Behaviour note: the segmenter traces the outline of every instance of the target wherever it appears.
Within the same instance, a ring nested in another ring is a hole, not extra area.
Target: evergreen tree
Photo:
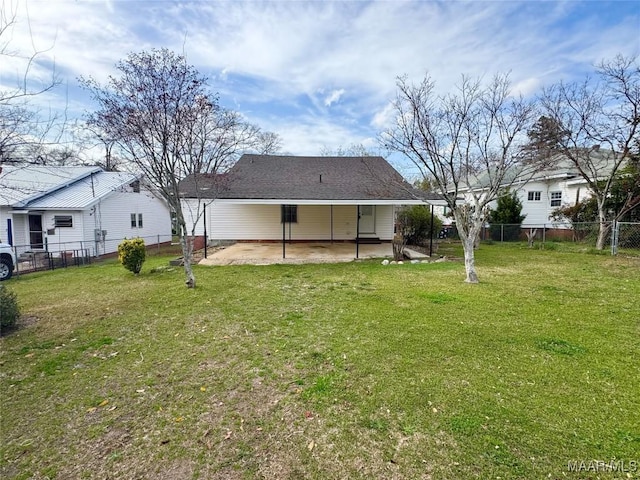
[[[489,216],[491,224],[490,230],[492,239],[501,241],[506,240],[518,240],[520,236],[520,226],[527,215],[522,215],[522,204],[515,191],[513,192],[507,189],[498,197],[496,208],[491,210]]]

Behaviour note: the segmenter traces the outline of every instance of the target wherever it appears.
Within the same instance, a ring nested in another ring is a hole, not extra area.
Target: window
[[[131,221],[131,228],[142,228],[143,226],[143,214],[139,214],[131,213],[130,217]]]
[[[551,204],[550,202],[551,207],[557,207],[561,206],[562,202],[562,193],[561,191],[557,191],[555,192],[551,192]]]
[[[281,210],[281,223],[298,223],[297,216],[297,205],[282,205]]]
[[[361,216],[372,216],[374,213],[373,206],[371,205],[364,205],[360,206],[360,212]]]
[[[539,191],[529,191],[528,194],[528,201],[540,201],[541,199],[541,192]]]
[[[57,215],[55,216],[54,217],[54,226],[57,227],[73,227],[73,217],[70,215]]]

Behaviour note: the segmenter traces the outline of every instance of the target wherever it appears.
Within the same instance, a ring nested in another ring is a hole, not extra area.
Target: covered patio
[[[202,265],[238,265],[247,264],[258,265],[281,264],[323,263],[349,262],[356,260],[356,250],[353,242],[307,242],[286,244],[286,257],[283,259],[283,245],[275,242],[240,242],[229,246],[216,249],[208,253],[207,257],[198,262]],[[358,249],[358,259],[385,258],[393,258],[392,246],[390,241],[376,244],[359,244]]]

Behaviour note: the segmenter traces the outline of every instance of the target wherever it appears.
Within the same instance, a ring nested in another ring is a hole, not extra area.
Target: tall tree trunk
[[[464,257],[466,276],[465,282],[470,283],[479,283],[479,281],[476,270],[475,265],[475,246],[477,235],[468,235],[462,241],[464,253]]]
[[[596,244],[596,250],[603,250],[606,243],[607,235],[609,232],[609,227],[606,220],[604,201],[598,201],[598,208],[599,226],[597,239]]]
[[[596,245],[596,250],[603,250],[606,244],[608,238],[611,231],[611,224],[605,220],[600,220],[599,227],[598,235]]]
[[[187,237],[186,230],[186,224],[182,221],[179,229],[181,233],[180,240],[183,256],[183,263],[185,274],[185,283],[188,288],[195,288],[196,284],[196,280],[192,270],[192,255],[193,247],[192,240]]]
[[[457,230],[462,243],[464,254],[466,277],[465,282],[470,283],[479,283],[479,281],[475,266],[475,248],[481,226],[481,223],[476,229],[474,225],[469,225],[473,220],[469,219],[468,215],[458,211],[454,211],[454,217],[456,221]]]

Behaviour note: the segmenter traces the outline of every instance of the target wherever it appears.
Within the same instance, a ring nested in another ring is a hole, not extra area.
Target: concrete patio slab
[[[356,244],[350,243],[310,242],[312,243],[301,243],[285,244],[285,258],[283,258],[283,248],[281,243],[237,243],[230,246],[220,248],[209,254],[208,258],[200,260],[199,265],[233,265],[248,264],[257,265],[280,264],[325,263],[350,262],[356,260]],[[382,258],[388,258],[393,256],[391,243],[384,243],[380,244],[359,244],[359,259]]]

